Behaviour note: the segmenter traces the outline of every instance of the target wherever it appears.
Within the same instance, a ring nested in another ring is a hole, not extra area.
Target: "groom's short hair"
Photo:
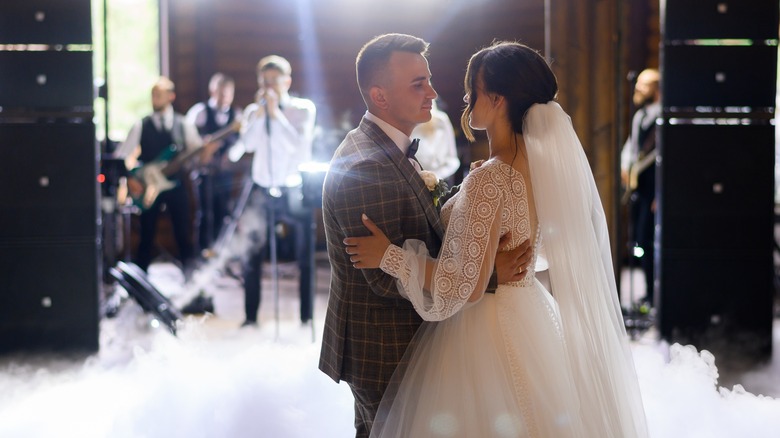
[[[364,45],[359,52],[356,59],[356,73],[358,85],[364,101],[367,106],[369,101],[368,95],[370,88],[376,84],[378,73],[385,69],[393,52],[401,51],[419,54],[427,58],[429,43],[412,35],[393,33],[376,36]]]

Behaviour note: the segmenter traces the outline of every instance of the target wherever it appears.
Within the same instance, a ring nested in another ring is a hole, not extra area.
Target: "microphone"
[[[263,101],[262,101],[265,111],[265,125],[266,133],[267,133],[269,137],[271,133],[271,125],[269,109],[267,100],[263,99]]]

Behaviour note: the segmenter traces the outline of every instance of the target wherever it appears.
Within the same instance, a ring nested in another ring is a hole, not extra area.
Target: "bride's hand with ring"
[[[345,251],[350,256],[350,260],[355,268],[362,269],[367,269],[378,268],[385,253],[388,247],[391,243],[384,233],[364,214],[362,214],[362,222],[371,233],[371,236],[359,237],[347,237],[343,241],[346,247]]]

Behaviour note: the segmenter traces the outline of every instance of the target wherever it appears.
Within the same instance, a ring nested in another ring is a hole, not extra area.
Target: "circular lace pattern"
[[[511,241],[507,247],[512,249],[531,236],[531,225],[527,190],[525,181],[522,175],[510,166],[497,160],[491,160],[472,172],[464,182],[459,193],[442,207],[442,217],[446,230],[444,250],[440,253],[433,297],[434,301],[441,300],[444,304],[436,307],[446,312],[452,312],[466,301],[488,273],[480,272],[481,263],[484,258],[488,247],[495,247],[495,241],[490,246],[488,241],[491,228],[498,218],[501,235],[511,231]],[[531,271],[519,284],[532,284],[535,274]],[[450,281],[442,281],[445,277]]]
[[[508,165],[497,160],[490,160],[471,173],[464,181],[459,192],[442,207],[442,219],[446,232],[432,283],[434,291],[429,292],[423,291],[421,278],[408,278],[420,270],[409,266],[416,266],[419,254],[403,251],[396,247],[388,251],[383,259],[381,268],[398,279],[402,288],[422,317],[428,320],[442,320],[456,313],[467,301],[477,289],[484,288],[491,274],[484,266],[494,256],[487,251],[495,251],[499,236],[511,231],[511,240],[505,249],[514,248],[532,235],[527,188],[522,174]],[[514,285],[528,285],[534,281],[534,272],[531,268],[526,277]],[[534,246],[534,260],[539,240],[537,230]]]

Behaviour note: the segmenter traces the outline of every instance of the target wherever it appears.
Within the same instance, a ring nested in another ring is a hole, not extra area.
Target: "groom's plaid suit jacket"
[[[383,391],[417,329],[422,322],[410,303],[399,295],[393,278],[378,269],[360,270],[352,267],[342,241],[346,236],[356,237],[370,234],[361,221],[361,213],[367,214],[394,244],[401,245],[406,238],[423,240],[435,258],[441,244],[443,230],[430,193],[412,165],[400,150],[376,124],[363,118],[358,128],[348,134],[333,156],[323,189],[323,214],[331,271],[330,293],[321,350],[320,369],[337,382],[343,380],[358,387]]]

